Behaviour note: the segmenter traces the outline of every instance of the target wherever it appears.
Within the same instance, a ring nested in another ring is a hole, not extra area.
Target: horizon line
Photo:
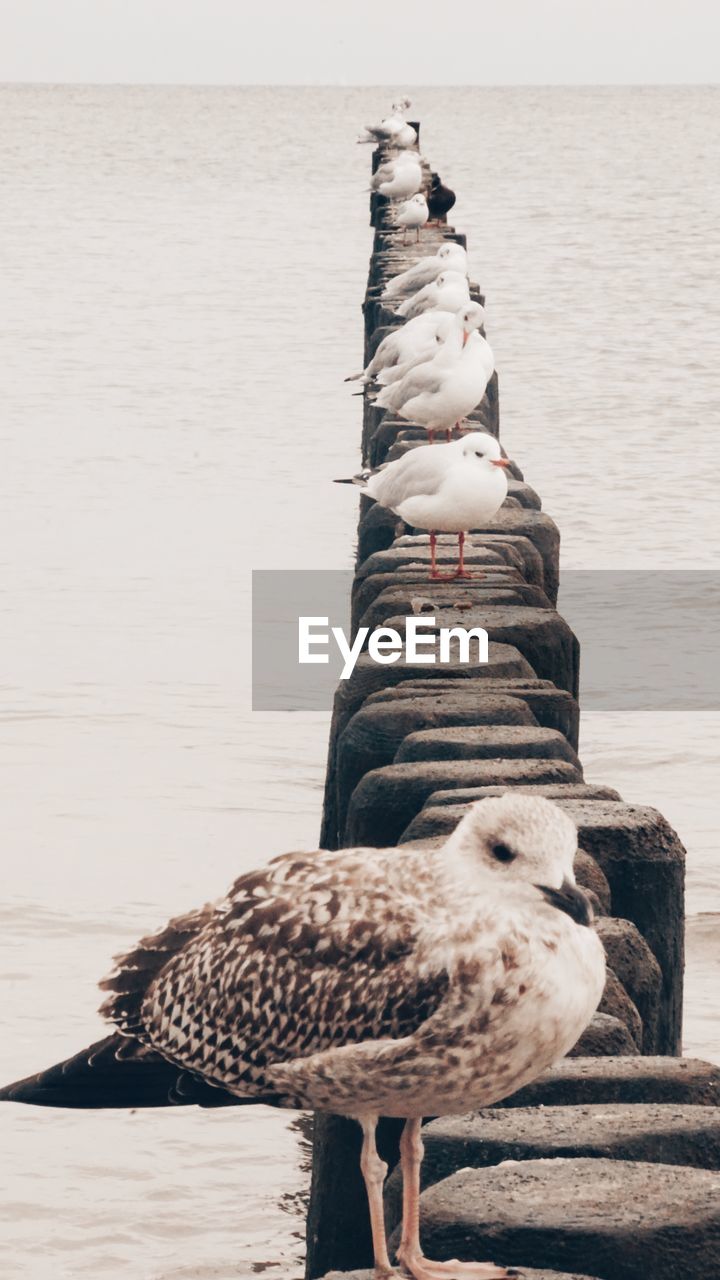
[[[352,89],[357,88],[385,90],[391,88],[397,89],[397,81],[387,82],[287,81],[281,82],[267,81],[137,80],[69,80],[0,78],[0,87],[46,87],[50,88],[73,87],[98,88],[157,88],[310,89],[323,88]],[[583,88],[591,89],[606,88],[720,88],[720,82],[679,80],[595,81],[545,81],[537,80],[517,81],[504,80],[492,82],[451,84],[443,82],[417,83],[401,81],[408,90],[455,89]]]

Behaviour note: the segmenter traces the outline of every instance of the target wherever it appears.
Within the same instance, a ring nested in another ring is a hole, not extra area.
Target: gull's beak
[[[491,459],[492,465],[503,468],[508,468],[511,464],[509,459],[505,458],[498,459]]]
[[[543,895],[546,901],[566,914],[577,924],[588,926],[593,923],[594,917],[591,902],[585,893],[568,879],[564,879],[559,890],[540,884],[535,886]]]
[[[469,338],[470,334],[468,330],[463,330],[463,336],[462,343],[463,349],[466,344]]]

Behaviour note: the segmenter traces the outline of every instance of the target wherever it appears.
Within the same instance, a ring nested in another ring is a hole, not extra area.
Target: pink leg
[[[462,578],[469,578],[472,576],[470,572],[466,570],[464,563],[464,556],[465,534],[463,531],[458,534],[458,558],[457,577]]]
[[[360,1166],[367,1192],[373,1247],[375,1274],[376,1280],[382,1280],[397,1275],[390,1262],[387,1249],[383,1202],[383,1186],[388,1167],[380,1158],[376,1148],[375,1135],[378,1116],[363,1116],[360,1122],[363,1132],[363,1139]]]
[[[419,1225],[420,1169],[424,1150],[421,1135],[422,1120],[418,1119],[407,1119],[401,1139],[400,1149],[403,1184],[403,1213],[401,1241],[398,1251],[398,1257],[404,1272],[415,1280],[502,1280],[517,1273],[490,1263],[464,1263],[454,1260],[447,1262],[434,1262],[424,1257],[420,1244]]]
[[[443,575],[438,572],[436,557],[436,533],[431,531],[430,536],[431,560],[430,579],[436,581],[442,581],[446,582],[453,581],[458,576],[457,571],[449,575]]]
[[[437,578],[436,551],[436,533],[431,531],[430,536],[431,562],[431,578]]]

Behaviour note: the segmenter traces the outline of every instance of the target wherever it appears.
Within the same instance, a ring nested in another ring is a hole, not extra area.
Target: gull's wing
[[[398,383],[417,365],[433,358],[438,349],[438,344],[436,339],[432,334],[428,336],[427,343],[423,347],[418,346],[416,353],[403,361],[401,352],[400,360],[396,365],[384,368],[379,374],[377,380],[382,386],[388,387]]]
[[[457,453],[450,445],[424,445],[410,451],[387,465],[370,477],[365,492],[382,505],[394,509],[408,498],[421,495],[432,496],[440,491],[448,469],[456,459]]]
[[[404,1002],[420,980],[426,993],[420,1015],[404,1035],[386,1036],[335,1047],[271,1068],[267,1075],[274,1088],[308,1106],[355,1115],[367,1108],[388,1115],[408,1114],[401,1109],[414,1099],[426,1099],[429,1113],[443,1113],[445,1099],[453,1110],[457,1103],[457,1088],[452,1067],[458,1063],[457,1055],[474,1054],[477,1077],[486,1079],[490,1102],[514,1091],[513,1076],[503,1090],[503,1071],[514,1047],[504,1030],[509,1012],[524,995],[522,965],[529,960],[527,940],[508,938],[508,930],[496,926],[489,912],[484,911],[471,930],[459,930],[447,970],[439,966],[446,939],[438,936],[429,948],[426,938],[407,958],[399,974],[397,998]]]
[[[437,295],[438,289],[434,279],[403,302],[397,309],[397,314],[410,318],[420,313],[424,308],[432,305]]]
[[[426,393],[432,394],[440,389],[443,384],[443,377],[435,365],[434,359],[431,358],[412,366],[404,376],[397,382],[384,389],[378,397],[376,403],[383,407],[399,410],[401,406],[419,394]]]
[[[431,896],[428,857],[419,851],[347,850],[336,853],[288,854],[258,872],[240,878],[225,901],[171,925],[120,960],[116,972],[101,985],[112,993],[101,1010],[128,1036],[132,1036],[175,1063],[243,1096],[274,1093],[267,1076],[268,1065],[325,1051],[330,1047],[410,1034],[438,1007],[447,986],[441,974],[421,976],[410,962]]]
[[[399,328],[383,337],[374,355],[364,371],[366,379],[370,379],[381,369],[395,362],[400,352],[400,337],[401,329]]]
[[[420,289],[433,280],[442,271],[442,261],[435,255],[430,255],[420,260],[404,272],[398,274],[389,281],[381,297],[385,299],[403,296]]]

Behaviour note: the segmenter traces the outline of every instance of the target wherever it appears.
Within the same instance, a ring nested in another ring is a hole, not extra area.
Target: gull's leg
[[[430,530],[431,567],[430,570],[430,580],[444,582],[454,581],[458,575],[457,571],[449,575],[443,575],[438,572],[436,560],[436,533]]]
[[[400,1152],[402,1179],[402,1201],[403,1205],[401,1241],[397,1253],[398,1260],[404,1268],[409,1270],[412,1260],[421,1257],[419,1228],[420,1169],[424,1153],[424,1148],[421,1136],[421,1119],[411,1118],[406,1121],[400,1140]]]
[[[465,534],[463,531],[458,534],[458,557],[457,578],[467,578],[471,577],[471,573],[465,569],[464,556]]]
[[[381,1159],[377,1151],[375,1136],[378,1119],[377,1115],[365,1115],[359,1119],[363,1133],[360,1167],[367,1191],[373,1248],[375,1274],[376,1280],[383,1280],[396,1274],[390,1262],[387,1249],[383,1202],[383,1186],[388,1167]]]
[[[519,1273],[490,1263],[465,1263],[454,1260],[446,1262],[436,1262],[425,1258],[422,1252],[419,1234],[420,1168],[424,1151],[421,1135],[421,1118],[407,1119],[400,1142],[400,1150],[403,1185],[403,1212],[401,1240],[397,1255],[404,1273],[416,1280],[501,1280]]]
[[[430,535],[431,563],[431,578],[437,578],[436,552],[436,533],[431,530]],[[403,1130],[403,1138],[404,1136],[405,1130]]]

